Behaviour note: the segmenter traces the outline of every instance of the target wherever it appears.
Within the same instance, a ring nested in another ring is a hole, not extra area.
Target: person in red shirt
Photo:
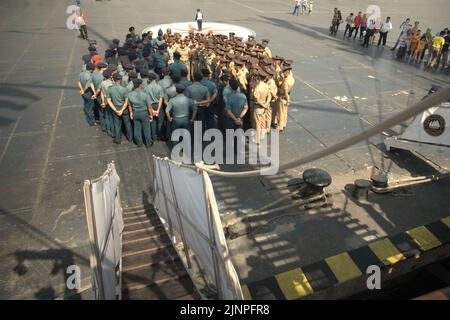
[[[355,39],[358,33],[362,20],[362,13],[361,10],[355,18],[354,21],[354,27],[351,29],[349,38],[350,37],[352,36],[353,32],[355,32],[354,35],[354,39]]]

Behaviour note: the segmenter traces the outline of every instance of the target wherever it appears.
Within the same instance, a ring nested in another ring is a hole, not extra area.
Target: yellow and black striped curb
[[[365,275],[368,265],[388,266],[418,255],[424,252],[441,246],[450,242],[450,216],[435,222],[414,228],[402,233],[370,243],[366,246],[342,253],[311,264],[280,273],[265,279],[241,285],[245,300],[256,299],[264,299],[289,300],[298,299],[333,286]]]

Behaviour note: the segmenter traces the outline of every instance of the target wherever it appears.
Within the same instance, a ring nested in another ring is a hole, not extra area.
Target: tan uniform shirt
[[[262,104],[263,107],[267,109],[269,106],[267,103],[268,96],[270,95],[270,89],[268,85],[263,81],[259,81],[259,82],[256,86],[253,91],[253,94],[255,98],[255,102],[258,104]]]
[[[272,77],[267,83],[267,84],[269,88],[270,93],[272,97],[272,101],[277,95],[278,91],[278,87],[274,79]]]
[[[248,71],[245,66],[243,68],[239,69],[239,70],[237,73],[237,78],[241,86],[245,89],[247,88],[248,83],[247,79]]]
[[[272,54],[270,49],[267,47],[265,47],[263,54],[264,57],[267,58],[272,58]]]

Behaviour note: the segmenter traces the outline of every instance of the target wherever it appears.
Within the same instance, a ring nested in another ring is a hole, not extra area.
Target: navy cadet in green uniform
[[[177,96],[176,85],[180,83],[181,79],[179,76],[175,75],[172,76],[173,85],[166,89],[165,92],[165,101],[164,101],[167,107],[169,101],[173,98]],[[184,93],[184,90],[183,91]]]
[[[177,50],[173,55],[174,61],[173,63],[169,65],[170,72],[172,77],[176,75],[180,77],[181,77],[181,70],[185,70],[187,75],[187,65],[180,61],[181,55]]]
[[[181,70],[180,74],[181,76],[180,84],[181,84],[186,88],[192,84],[192,82],[191,81],[187,79],[188,74],[188,70]]]
[[[164,44],[160,46],[159,45],[158,51],[155,52],[154,57],[155,67],[155,71],[161,78],[163,69],[167,67],[168,66],[169,56],[167,52],[166,51],[166,45]]]
[[[149,74],[148,70],[144,69],[140,71],[140,77],[143,81],[142,86],[142,88],[145,92],[145,90],[150,83],[149,80]]]
[[[162,29],[159,29],[158,32],[158,37],[154,39],[152,39],[152,47],[156,49],[165,44],[165,41],[163,37],[163,33]]]
[[[90,54],[86,54],[82,56],[83,65],[82,66],[82,72],[85,71],[86,71],[86,64],[91,61],[91,57]]]
[[[113,115],[114,131],[114,141],[117,145],[121,143],[122,127],[122,123],[125,128],[125,135],[127,140],[131,142],[133,138],[133,134],[131,122],[130,117],[128,99],[128,92],[126,88],[121,85],[122,77],[119,73],[113,75],[114,84],[108,88],[107,93],[107,102],[111,110]]]
[[[162,72],[163,78],[157,82],[162,87],[164,91],[168,89],[168,88],[172,86],[173,82],[170,76],[170,72],[169,68],[166,67],[162,69]]]
[[[129,29],[129,33],[131,34],[131,38],[133,42],[133,44],[137,44],[140,40],[140,38],[135,32],[135,27],[133,26],[132,25]]]
[[[193,84],[186,88],[186,96],[194,100],[194,101],[199,108],[197,111],[197,120],[202,121],[202,130],[205,131],[207,126],[207,113],[206,109],[210,102],[210,96],[208,88],[199,82],[202,81],[203,77],[201,73],[196,72],[194,75],[194,80]]]
[[[95,67],[92,62],[86,62],[86,71],[82,71],[79,76],[79,80],[78,84],[80,92],[84,102],[84,108],[83,110],[87,121],[89,125],[94,126],[95,124],[95,111],[94,113],[95,104],[92,99],[93,93],[91,89],[92,73]]]
[[[101,91],[100,85],[104,79],[103,75],[103,71],[107,68],[107,64],[103,62],[98,62],[96,65],[96,70],[93,71],[92,76],[91,88],[94,93],[92,99],[96,102],[102,132],[107,132],[106,124],[105,107],[102,107],[101,103],[101,99],[100,95]]]
[[[151,123],[151,132],[153,140],[157,140],[158,137],[163,138],[163,131],[162,133],[164,117],[163,106],[163,100],[165,96],[163,88],[156,82],[156,75],[152,73],[149,76],[150,84],[146,87],[145,91],[148,95],[150,99],[153,110],[154,119]]]
[[[128,87],[129,82],[131,82],[129,79],[129,73],[130,73],[134,71],[134,67],[132,64],[128,63],[127,63],[123,65],[124,74],[123,72],[122,76],[123,76],[122,82],[122,86],[127,87]]]
[[[226,117],[226,129],[234,129],[242,128],[243,119],[248,110],[248,106],[247,99],[246,95],[238,91],[239,87],[239,81],[233,78],[228,82],[232,90],[231,94],[228,96],[227,101],[225,105]]]
[[[150,122],[152,122],[153,116],[153,112],[150,98],[142,89],[142,79],[137,78],[133,80],[134,90],[128,93],[128,99],[131,107],[130,110],[130,117],[134,122],[134,135],[135,141],[138,147],[142,147],[143,141],[148,149],[153,143],[152,139]],[[144,134],[144,141],[142,136]]]
[[[203,77],[201,81],[200,82],[201,84],[208,88],[209,93],[210,97],[210,102],[208,106],[206,108],[206,114],[207,128],[213,128],[214,126],[214,113],[216,104],[216,100],[218,92],[217,87],[215,83],[209,79],[210,73],[209,69],[205,68],[202,71]]]
[[[112,70],[108,68],[103,73],[104,79],[101,84],[100,86],[101,92],[101,97],[100,95],[101,101],[101,106],[103,109],[105,113],[105,121],[107,132],[109,136],[114,137],[114,123],[112,111],[108,106],[107,103],[107,89],[111,86],[113,85],[112,76]]]
[[[166,110],[166,115],[168,120],[171,125],[171,130],[172,132],[177,129],[183,129],[190,130],[191,123],[193,123],[195,119],[197,111],[197,108],[193,100],[189,98],[184,95],[185,87],[178,83],[174,85],[175,87],[177,95],[169,101]],[[178,142],[173,141],[173,145],[176,145]]]
[[[128,84],[126,88],[127,88],[128,92],[130,92],[134,90],[134,85],[133,80],[137,79],[138,77],[137,73],[133,71],[128,73]]]

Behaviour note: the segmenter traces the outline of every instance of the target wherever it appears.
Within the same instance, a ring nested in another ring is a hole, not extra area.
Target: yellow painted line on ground
[[[432,249],[441,245],[442,245],[440,241],[424,226],[420,226],[413,229],[406,231],[406,233],[410,235],[417,244],[425,251]]]
[[[313,293],[313,290],[308,280],[303,272],[300,268],[298,268],[279,274],[275,276],[277,281],[280,288],[287,300],[293,300]]]
[[[406,258],[403,255],[392,243],[389,239],[384,239],[379,241],[372,243],[368,245],[369,247],[375,254],[385,265],[394,264]]]
[[[241,288],[243,294],[244,300],[252,300],[252,298],[249,290],[247,286],[248,285],[242,285]]]
[[[448,217],[447,217],[441,220],[444,224],[446,224],[450,229],[450,216]]]
[[[325,259],[326,262],[335,275],[339,282],[344,282],[362,275],[361,271],[359,269],[348,254],[349,253],[345,252]]]

